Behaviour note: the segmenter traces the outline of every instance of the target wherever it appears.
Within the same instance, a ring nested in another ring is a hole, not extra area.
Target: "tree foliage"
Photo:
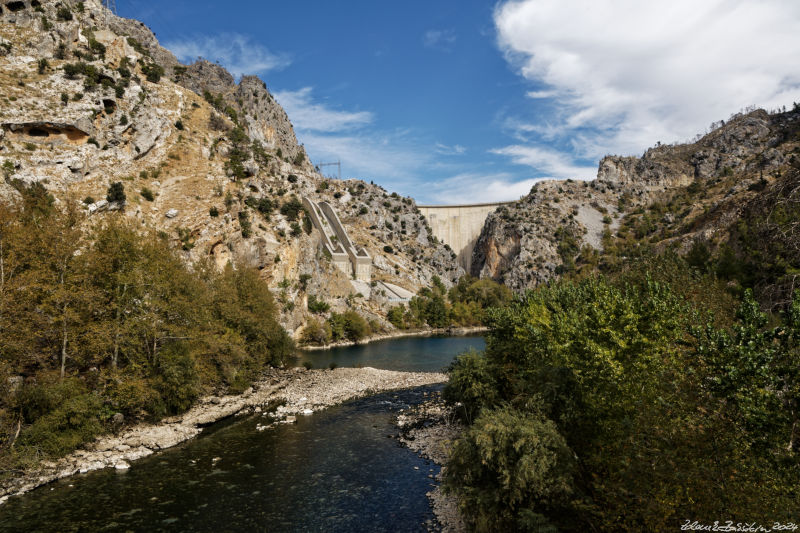
[[[446,474],[446,485],[460,496],[463,509],[476,530],[539,530],[555,527],[567,530],[657,531],[675,528],[687,517],[723,517],[742,521],[790,519],[790,510],[800,508],[793,480],[798,474],[797,412],[800,395],[797,341],[800,330],[800,299],[770,328],[752,296],[747,292],[734,321],[723,328],[700,301],[638,272],[613,280],[598,278],[562,282],[527,293],[508,307],[488,311],[490,330],[485,354],[462,355],[455,364],[444,396],[463,405],[463,414],[472,425],[455,449]],[[690,276],[701,276],[683,263]],[[556,491],[548,484],[558,481]]]
[[[119,412],[129,419],[151,419],[187,409],[198,395],[220,387],[233,391],[245,389],[266,365],[280,365],[291,350],[291,341],[276,320],[277,312],[267,287],[253,270],[229,268],[221,273],[204,264],[187,267],[163,238],[112,217],[88,231],[80,210],[59,211],[33,186],[25,190],[21,209],[0,208],[0,429],[0,469],[6,469],[34,457],[63,454],[109,428],[112,415]]]

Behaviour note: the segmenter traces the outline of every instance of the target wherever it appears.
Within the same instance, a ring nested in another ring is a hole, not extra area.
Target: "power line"
[[[327,166],[336,166],[338,169],[338,179],[341,180],[341,162],[339,161],[335,161],[337,162],[319,163],[316,165],[320,172],[322,172],[322,167]]]

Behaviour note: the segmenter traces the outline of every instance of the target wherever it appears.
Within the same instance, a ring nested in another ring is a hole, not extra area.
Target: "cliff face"
[[[222,269],[227,263],[257,267],[280,303],[283,325],[294,332],[307,320],[306,297],[312,294],[330,302],[333,310],[355,309],[385,325],[386,302],[355,285],[321,253],[319,234],[305,225],[303,213],[293,208],[302,196],[332,203],[354,240],[374,258],[373,279],[389,282],[414,292],[439,275],[448,284],[463,273],[446,247],[429,239],[425,223],[412,200],[390,195],[380,187],[362,182],[326,180],[314,170],[285,113],[259,78],[245,75],[238,83],[223,67],[204,61],[182,66],[141,22],[112,16],[95,0],[72,6],[57,2],[29,0],[0,4],[0,88],[0,201],[15,202],[21,184],[42,183],[60,204],[75,202],[86,210],[88,226],[111,216],[123,216],[167,235],[187,261],[212,260]],[[126,205],[105,204],[106,191],[115,181],[123,183],[127,198]]]
[[[800,110],[771,114],[761,110],[736,116],[694,143],[650,148],[640,157],[608,156],[600,161],[596,179],[590,182],[548,181],[537,183],[528,195],[516,203],[502,207],[489,216],[473,253],[472,274],[505,282],[512,289],[520,291],[557,277],[577,259],[591,254],[591,248],[602,253],[604,242],[627,234],[620,226],[621,222],[638,217],[651,206],[670,204],[675,212],[666,212],[657,218],[648,218],[649,229],[638,231],[648,238],[648,243],[663,248],[673,244],[685,252],[690,244],[699,238],[717,245],[726,239],[744,206],[763,190],[768,188],[797,161]],[[683,205],[673,205],[679,196]]]

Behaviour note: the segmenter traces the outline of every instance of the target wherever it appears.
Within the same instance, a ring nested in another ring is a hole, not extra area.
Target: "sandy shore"
[[[397,417],[397,424],[401,431],[399,440],[410,449],[423,457],[443,466],[446,462],[453,444],[461,434],[463,427],[457,420],[451,408],[446,406],[438,393],[433,399],[414,407]],[[439,484],[435,489],[427,493],[432,508],[439,526],[428,530],[448,533],[461,533],[467,530],[455,496],[443,493]],[[442,478],[441,472],[436,479],[441,484]]]
[[[457,327],[415,330],[399,330],[392,332],[366,337],[358,342],[348,341],[342,341],[321,346],[311,345],[298,346],[301,350],[308,351],[328,350],[333,348],[359,345],[377,341],[405,337],[436,336],[442,335],[453,336],[463,336],[487,332],[489,328],[482,326],[477,326],[473,327]]]
[[[260,381],[240,395],[204,397],[183,415],[165,419],[156,424],[141,424],[124,429],[119,434],[100,437],[95,442],[57,461],[42,463],[38,469],[0,484],[0,505],[12,495],[21,494],[61,478],[103,468],[127,469],[131,462],[188,440],[198,435],[204,427],[231,416],[263,411],[281,404],[274,412],[272,423],[293,422],[298,415],[303,415],[356,398],[383,391],[428,385],[448,381],[444,373],[400,372],[370,368],[338,368],[334,370],[307,370],[301,367],[287,370],[273,369]]]

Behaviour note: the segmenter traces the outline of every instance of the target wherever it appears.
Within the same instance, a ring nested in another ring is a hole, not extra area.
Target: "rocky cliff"
[[[794,110],[770,114],[762,110],[736,115],[715,125],[715,129],[694,143],[658,146],[647,150],[642,157],[609,156],[600,160],[597,178],[590,182],[566,181],[546,181],[536,184],[528,195],[514,204],[502,207],[489,216],[473,253],[472,274],[501,281],[518,291],[533,287],[574,269],[575,263],[596,261],[606,245],[620,239],[637,241],[633,245],[652,245],[661,249],[672,245],[685,254],[692,242],[701,239],[713,248],[727,240],[743,209],[752,201],[775,184],[798,162],[800,111],[796,105]]]
[[[414,292],[439,275],[448,285],[463,273],[450,250],[429,237],[429,232],[413,201],[364,182],[327,180],[317,173],[297,139],[288,116],[259,78],[245,75],[238,82],[220,66],[202,60],[182,66],[143,23],[111,15],[98,0],[75,3],[28,0],[0,2],[0,159],[4,179],[0,181],[0,199],[13,203],[25,184],[42,183],[61,205],[71,202],[82,206],[91,225],[111,216],[122,216],[165,234],[188,261],[212,260],[222,269],[228,264],[256,266],[283,308],[282,324],[296,333],[310,315],[305,305],[308,294],[327,300],[335,311],[351,307],[391,329],[384,319],[387,303],[370,285],[360,286],[332,265],[319,246],[320,236],[306,221],[298,201],[304,196],[333,204],[355,243],[365,247],[374,260],[373,280],[389,282]],[[123,183],[126,202],[106,202],[108,188],[115,182]]]

